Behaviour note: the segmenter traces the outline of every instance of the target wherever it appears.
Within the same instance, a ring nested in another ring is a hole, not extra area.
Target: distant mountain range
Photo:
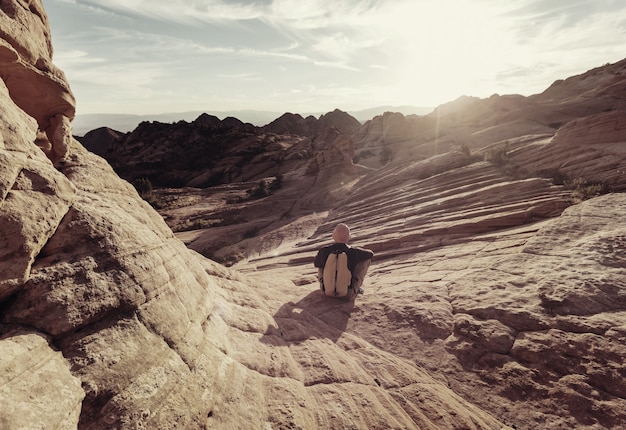
[[[78,136],[83,136],[90,131],[102,127],[107,127],[122,132],[128,132],[134,130],[139,123],[146,121],[156,121],[164,123],[172,123],[180,121],[192,121],[205,113],[221,118],[234,117],[245,123],[261,126],[267,125],[279,117],[285,112],[250,110],[224,111],[208,111],[193,111],[147,115],[121,114],[89,114],[77,115],[73,122],[73,133]],[[381,106],[358,111],[347,112],[362,123],[385,112],[397,112],[407,115],[425,115],[432,111],[434,107],[406,106]],[[310,115],[318,117],[326,112],[317,113],[300,113],[304,118]]]

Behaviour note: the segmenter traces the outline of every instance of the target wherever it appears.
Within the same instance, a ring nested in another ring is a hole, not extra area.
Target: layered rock
[[[414,182],[409,174],[402,179],[400,172],[359,185],[347,203],[331,213],[325,223],[307,239],[236,267],[276,279],[287,276],[306,288],[304,292],[294,292],[296,305],[335,329],[339,340],[353,334],[375,346],[424,368],[435,378],[515,428],[618,428],[626,423],[623,375],[626,350],[623,337],[626,276],[622,254],[624,250],[624,194],[610,194],[567,208],[560,217],[552,218],[570,204],[563,189],[540,180],[503,181],[492,166],[481,166],[492,174],[470,165]],[[309,268],[316,249],[327,241],[336,221],[347,221],[351,226],[355,243],[378,251],[365,284],[366,295],[359,297],[353,307],[344,306],[339,312],[331,312],[332,299],[318,298],[317,283]],[[279,327],[290,327],[302,318],[295,309],[283,319],[284,309],[277,313]]]
[[[204,113],[191,123],[182,121],[172,124],[142,122],[131,134],[119,134],[113,140],[111,133],[92,131],[80,139],[88,149],[106,158],[123,178],[132,182],[145,178],[158,187],[180,187],[184,186],[205,187],[236,182],[260,180],[270,176],[275,176],[298,168],[299,161],[312,158],[315,153],[330,148],[337,134],[350,134],[356,131],[360,125],[357,120],[344,112],[336,110],[317,119],[311,116],[304,120],[300,115],[287,113],[265,127],[259,128],[230,117],[223,120]]]
[[[230,265],[251,255],[269,251],[285,241],[283,234],[296,240],[303,232],[299,226],[295,235],[284,230],[286,226],[307,225],[303,231],[308,231],[318,213],[323,213],[345,198],[359,179],[370,172],[368,168],[353,163],[354,153],[354,144],[350,136],[340,134],[335,128],[327,130],[312,160],[282,156],[279,164],[281,175],[266,177],[259,181],[243,182],[213,187],[205,190],[195,189],[177,189],[153,190],[160,207],[159,211],[177,233],[177,237],[184,241],[189,247],[208,257]],[[279,150],[284,154],[294,149],[281,146]],[[272,163],[267,153],[264,158],[266,162]],[[248,172],[255,172],[253,163]],[[295,141],[294,146],[300,143]]]
[[[40,1],[8,1],[0,3],[0,27],[4,30],[0,30],[0,75],[9,92],[14,103],[36,120],[39,128],[38,143],[53,161],[61,160],[67,152],[71,141],[71,128],[70,123],[75,113],[75,100],[62,72],[51,63],[52,48],[47,17]]]
[[[175,422],[198,426],[203,425],[211,405],[190,400],[183,416],[174,416],[162,406],[179,395],[171,391],[174,381],[200,378],[188,368],[205,355],[195,353],[197,344],[207,345],[206,336],[199,334],[213,306],[209,289],[212,282],[203,265],[184,255],[190,252],[176,240],[161,218],[141,201],[131,186],[119,180],[104,161],[89,153],[74,140],[59,171],[35,144],[37,125],[15,106],[5,92],[2,98],[3,142],[2,157],[10,167],[2,170],[3,196],[0,208],[2,245],[1,283],[3,337],[0,343],[2,367],[20,375],[3,388],[12,390],[0,409],[1,420],[10,427],[22,425],[67,428],[100,426],[103,421],[112,427],[121,427],[142,421],[170,425]],[[143,373],[149,379],[151,372],[160,375],[149,393],[128,391]],[[133,368],[134,359],[152,357],[149,368],[146,362]],[[119,343],[104,333],[117,333]],[[196,388],[196,398],[200,398],[204,389]],[[30,353],[30,364],[23,358]],[[123,370],[112,365],[118,361]],[[219,355],[215,346],[210,350]]]
[[[86,428],[193,428],[362,426],[373,428],[433,427],[444,423],[459,426],[502,427],[496,419],[472,406],[408,362],[401,364],[403,370],[390,372],[382,389],[368,369],[396,365],[393,357],[356,338],[337,344],[328,360],[311,367],[311,354],[323,354],[332,340],[309,344],[299,328],[280,330],[273,313],[277,289],[291,290],[292,284],[249,279],[202,258],[179,242],[159,215],[140,199],[133,187],[118,178],[106,162],[85,149],[67,133],[65,151],[44,151],[37,144],[37,130],[46,122],[19,108],[12,92],[0,87],[2,145],[0,149],[2,196],[0,204],[2,246],[0,366],[4,369],[3,400],[0,410],[0,422],[7,427]],[[48,95],[41,100],[41,112],[56,112],[55,100],[65,98],[64,86],[23,75],[10,75],[11,85],[31,87]],[[418,386],[431,393],[424,408],[411,406]],[[24,2],[2,2],[3,11],[25,8]],[[302,347],[286,348],[292,340],[302,341]],[[326,404],[332,396],[334,408],[310,407]],[[434,405],[446,404],[450,410],[442,413]],[[33,11],[43,10],[36,0],[31,5]]]
[[[374,167],[379,167],[392,160],[430,156],[436,154],[460,148],[476,151],[489,145],[499,142],[513,141],[523,136],[535,138],[554,136],[555,132],[567,123],[611,111],[622,112],[626,109],[626,59],[614,64],[609,64],[557,82],[541,94],[525,97],[518,95],[495,95],[484,99],[464,96],[438,107],[430,114],[423,116],[412,115],[407,117],[390,112],[366,122],[356,135],[356,146],[359,162]],[[590,135],[593,141],[595,130]]]
[[[48,428],[71,429],[76,428],[81,411],[81,402],[85,396],[80,380],[72,375],[67,361],[58,350],[53,347],[49,338],[41,333],[31,330],[2,326],[0,334],[0,348],[2,355],[0,362],[0,395],[4,401],[0,410],[0,427],[5,428]]]

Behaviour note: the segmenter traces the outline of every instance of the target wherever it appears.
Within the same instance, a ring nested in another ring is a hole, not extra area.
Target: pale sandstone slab
[[[0,222],[3,226],[0,236],[3,245],[0,251],[0,258],[6,262],[11,261],[11,264],[4,263],[0,265],[0,278],[23,282],[28,276],[32,265],[46,243],[55,232],[58,225],[65,216],[69,209],[75,196],[75,190],[68,180],[50,168],[48,160],[36,161],[31,159],[28,164],[24,164],[5,197],[0,208]],[[12,289],[0,291],[0,297],[5,297],[11,293]]]
[[[0,427],[9,429],[26,428],[53,428],[70,430],[77,428],[84,395],[80,380],[71,374],[69,365],[60,352],[52,348],[49,339],[35,332],[17,329],[9,329],[4,326],[0,338],[0,399]]]

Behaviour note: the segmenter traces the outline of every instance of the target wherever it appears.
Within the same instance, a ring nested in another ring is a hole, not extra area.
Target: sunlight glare
[[[396,79],[404,83],[405,97],[407,103],[415,104],[436,105],[453,99],[463,94],[481,96],[488,96],[487,92],[494,87],[493,82],[502,62],[506,60],[508,47],[512,44],[512,37],[493,18],[500,10],[479,2],[467,0],[454,1],[454,7],[450,7],[450,3],[433,0],[406,1],[387,11],[385,27],[389,30],[387,44],[393,52],[388,65],[389,69],[397,72]]]

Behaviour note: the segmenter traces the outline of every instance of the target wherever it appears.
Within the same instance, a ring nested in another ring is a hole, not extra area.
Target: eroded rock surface
[[[304,264],[317,245],[328,240],[332,222],[296,246],[286,246],[281,256],[260,258],[238,266],[242,270],[252,269],[274,279],[290,276],[305,291],[285,293],[298,296],[291,305],[283,305],[275,315],[280,328],[290,329],[304,318],[333,327],[337,344],[348,336],[355,336],[392,355],[417,365],[467,399],[515,428],[619,428],[625,424],[624,367],[626,352],[624,341],[626,273],[623,257],[626,233],[624,229],[626,197],[621,193],[596,198],[569,208],[559,217],[522,226],[486,230],[478,218],[467,218],[466,228],[431,230],[430,226],[445,223],[437,219],[461,214],[452,207],[423,213],[418,202],[409,226],[397,227],[398,220],[383,216],[352,222],[356,244],[380,248],[365,285],[366,295],[358,297],[355,304],[340,304],[319,295],[315,278]],[[385,381],[387,374],[379,366],[374,371],[377,381]],[[494,213],[494,226],[502,220]],[[351,211],[336,214],[340,220]],[[382,247],[380,242],[394,246]]]
[[[81,410],[81,402],[85,396],[79,379],[71,374],[69,364],[58,350],[53,349],[48,338],[37,332],[21,329],[13,329],[3,326],[0,336],[0,348],[2,352],[0,359],[0,396],[3,400],[0,416],[0,427],[5,428],[47,428],[72,429],[76,427]]]
[[[41,132],[37,142],[53,161],[61,160],[65,155],[71,142],[71,129],[70,122],[75,116],[75,100],[63,73],[52,62],[52,48],[47,16],[40,1],[34,1],[8,1],[0,3],[0,75],[10,94],[12,101],[36,121]]]
[[[404,371],[387,378],[390,386],[410,392],[424,383],[439,403],[450,405],[449,411],[442,413],[434,407],[418,410],[379,386],[366,370],[380,363],[394,363],[395,358],[357,338],[335,348],[334,356],[342,359],[337,365],[328,358],[310,368],[310,353],[325,354],[322,342],[291,351],[283,337],[294,335],[280,330],[266,295],[276,284],[246,277],[200,257],[177,239],[158,213],[149,207],[129,184],[120,180],[106,162],[82,148],[72,137],[64,119],[72,117],[73,105],[57,75],[44,73],[30,61],[41,53],[12,48],[10,63],[3,63],[2,112],[1,178],[1,323],[0,354],[4,377],[0,421],[7,427],[84,428],[192,428],[365,426],[371,428],[407,428],[419,422],[431,427],[444,422],[458,426],[501,427],[497,419],[468,403],[410,363],[403,363]],[[35,26],[33,36],[46,26],[40,1],[29,2],[2,2],[3,20],[12,19],[29,29],[27,6],[40,17],[44,26]],[[30,109],[21,88],[31,88],[39,109]],[[330,397],[335,398],[333,409],[317,407]],[[47,132],[51,146],[42,145],[41,131]],[[4,45],[11,45],[11,38],[4,35]],[[60,137],[66,145],[58,146]]]

